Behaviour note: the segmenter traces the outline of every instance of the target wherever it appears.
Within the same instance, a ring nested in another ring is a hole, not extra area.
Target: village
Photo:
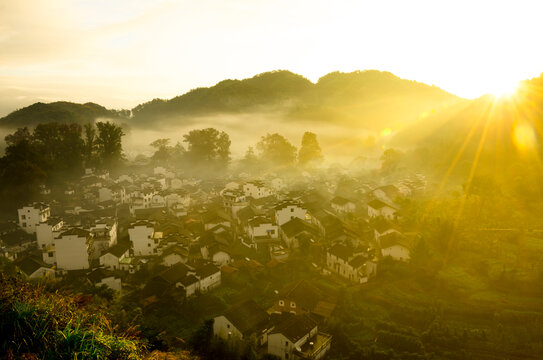
[[[402,210],[396,199],[420,196],[426,191],[425,175],[417,174],[391,182],[368,182],[341,173],[342,186],[348,183],[350,197],[338,195],[339,178],[324,174],[305,174],[301,180],[278,177],[273,174],[255,180],[243,174],[237,178],[202,180],[190,178],[165,167],[133,166],[130,171],[113,179],[107,171],[87,169],[81,179],[59,192],[44,186],[40,188],[41,200],[17,209],[17,221],[4,220],[0,225],[1,255],[13,263],[20,274],[28,279],[78,277],[97,287],[106,286],[121,296],[137,291],[142,294],[142,306],[150,306],[166,294],[185,299],[196,299],[221,287],[224,280],[235,276],[240,271],[276,268],[293,256],[311,255],[313,271],[319,275],[348,286],[361,286],[373,280],[383,259],[409,263],[411,250],[417,239],[417,233],[402,232],[396,221]],[[337,299],[306,280],[299,280],[275,291],[272,307],[263,308],[251,297],[232,305],[227,311],[214,318],[213,334],[226,340],[256,341],[261,353],[269,353],[284,359],[320,359],[330,350],[332,336],[326,332],[327,321],[333,314]],[[144,270],[150,274],[143,284],[137,274]]]

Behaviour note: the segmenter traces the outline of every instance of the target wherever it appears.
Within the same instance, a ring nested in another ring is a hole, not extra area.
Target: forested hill
[[[134,123],[146,123],[152,121],[174,121],[184,116],[204,115],[220,113],[262,112],[279,111],[289,120],[308,120],[327,121],[371,129],[392,123],[415,119],[423,112],[451,103],[456,103],[461,99],[438,88],[413,81],[401,79],[391,73],[372,70],[347,73],[335,72],[323,76],[315,84],[301,76],[288,71],[281,70],[263,73],[245,80],[225,80],[212,87],[194,89],[185,94],[169,100],[156,99],[133,108]]]
[[[61,123],[74,123],[83,124],[93,122],[99,118],[123,119],[128,117],[130,112],[126,110],[116,111],[118,110],[110,110],[100,105],[93,103],[78,104],[69,102],[60,101],[46,104],[39,102],[18,110],[14,111],[0,120],[0,126],[5,127],[13,127],[34,126],[40,123],[58,122]]]
[[[280,112],[284,118],[290,122],[298,120],[312,120],[372,129],[378,129],[407,121],[414,121],[423,112],[461,101],[461,99],[438,88],[413,81],[401,79],[391,73],[372,70],[347,73],[334,72],[324,76],[315,84],[300,75],[281,70],[263,73],[247,79],[239,80],[224,80],[209,88],[198,88],[169,100],[158,99],[136,106],[132,111],[132,117],[128,122],[134,126],[144,126],[159,122],[163,125],[174,124],[185,121],[189,117],[227,113]],[[38,103],[13,112],[0,120],[0,126],[18,127],[53,121],[85,123],[100,117],[128,117],[129,111],[121,111],[109,110],[94,103],[78,104],[63,102],[57,102],[48,104]]]

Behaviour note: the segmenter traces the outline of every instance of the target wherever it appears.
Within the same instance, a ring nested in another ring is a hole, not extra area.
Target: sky
[[[197,87],[210,86],[224,79],[247,78],[266,71],[285,69],[302,75],[314,82],[329,72],[374,69],[392,72],[400,77],[438,86],[461,97],[475,98],[486,93],[502,93],[514,86],[517,81],[538,76],[543,72],[543,49],[541,45],[543,1],[484,1],[470,0],[414,1],[222,0],[175,1],[169,0],[0,0],[0,116],[37,101],[54,101],[95,102],[110,108],[129,108],[154,98],[171,98]]]

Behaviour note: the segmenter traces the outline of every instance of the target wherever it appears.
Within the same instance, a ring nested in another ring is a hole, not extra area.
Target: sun
[[[509,82],[502,82],[498,84],[494,84],[492,91],[492,94],[496,97],[501,99],[506,98],[510,98],[515,95],[517,91],[519,86],[519,82],[517,81],[511,81]]]

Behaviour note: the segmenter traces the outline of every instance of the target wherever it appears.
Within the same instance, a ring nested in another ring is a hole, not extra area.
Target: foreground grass
[[[41,287],[30,284],[20,279],[0,274],[0,352],[7,359],[23,358],[34,359],[143,359],[145,352],[145,342],[139,338],[136,329],[130,329],[120,334],[100,309],[90,303],[88,298],[81,296],[65,295],[47,292]]]

